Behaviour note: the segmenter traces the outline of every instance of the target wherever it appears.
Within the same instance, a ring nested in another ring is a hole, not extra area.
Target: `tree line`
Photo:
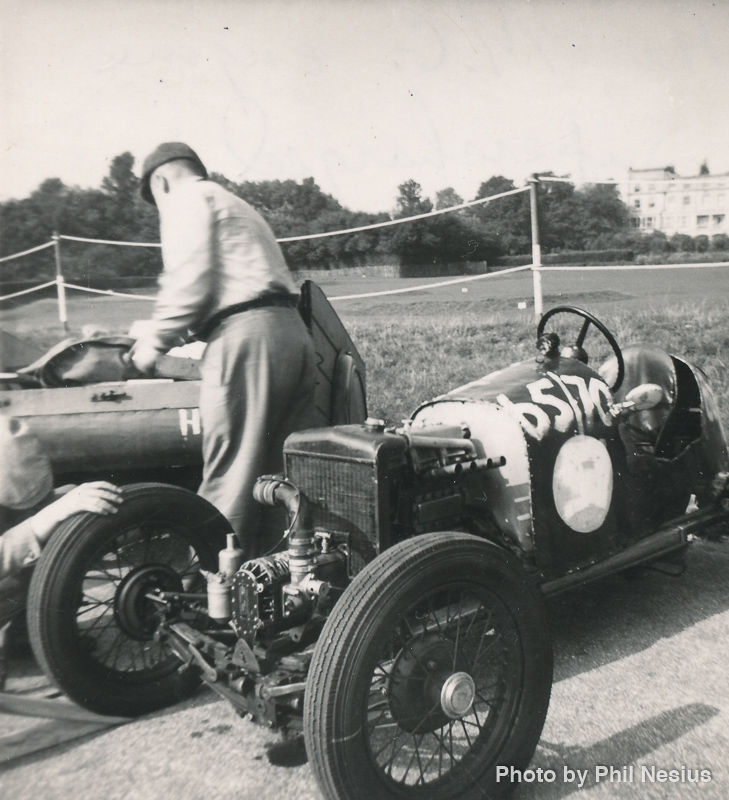
[[[404,274],[415,273],[422,268],[462,267],[467,262],[498,263],[500,258],[531,253],[530,199],[527,192],[406,224],[331,237],[284,243],[282,247],[292,270],[327,269],[388,263],[399,264]],[[114,158],[98,190],[67,186],[58,178],[47,179],[27,198],[0,203],[0,256],[13,254],[47,242],[55,231],[70,236],[117,241],[146,242],[160,241],[157,210],[140,200],[132,153],[126,152]],[[437,192],[434,205],[414,179],[400,184],[393,214],[350,211],[320,189],[313,178],[236,183],[215,172],[211,178],[247,201],[266,218],[278,238],[340,230],[417,215],[461,204],[463,200],[451,187]],[[543,252],[586,251],[631,247],[642,253],[651,248],[697,249],[656,234],[647,237],[629,228],[629,212],[613,185],[589,185],[578,188],[568,181],[538,183],[541,243]],[[139,279],[155,276],[162,268],[160,249],[63,242],[63,273],[69,280],[89,282],[113,278]],[[0,265],[0,281],[46,280],[55,274],[54,253],[50,249]],[[474,200],[517,189],[513,181],[497,175],[481,184]]]

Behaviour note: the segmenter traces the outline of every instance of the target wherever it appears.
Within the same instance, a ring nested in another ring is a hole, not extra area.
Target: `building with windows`
[[[631,214],[631,225],[645,232],[661,231],[669,237],[677,233],[691,236],[729,234],[729,173],[718,175],[702,174],[689,177],[678,176],[672,166],[660,169],[629,170],[627,183],[620,187],[621,195]]]

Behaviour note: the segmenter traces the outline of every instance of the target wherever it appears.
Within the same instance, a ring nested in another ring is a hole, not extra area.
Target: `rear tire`
[[[358,368],[356,359],[350,354],[341,352],[336,361],[332,381],[331,425],[338,425],[363,423],[367,416],[366,393],[364,376]]]
[[[155,589],[201,591],[205,583],[198,569],[217,570],[217,554],[224,545],[229,523],[211,504],[186,490],[162,484],[139,484],[123,487],[123,501],[116,514],[107,517],[91,513],[78,514],[61,525],[42,554],[32,578],[28,602],[28,622],[31,644],[40,666],[79,705],[101,714],[137,716],[169,705],[190,694],[199,683],[198,675],[183,667],[177,655],[153,638],[157,623],[155,604],[144,596]]]
[[[507,780],[496,781],[496,766],[526,768],[533,755],[547,713],[552,681],[552,652],[544,601],[516,558],[491,543],[467,534],[446,532],[423,535],[397,544],[368,565],[344,592],[323,629],[308,675],[304,712],[304,730],[309,759],[322,792],[328,800],[370,797],[380,800],[444,800],[503,796],[513,787]]]

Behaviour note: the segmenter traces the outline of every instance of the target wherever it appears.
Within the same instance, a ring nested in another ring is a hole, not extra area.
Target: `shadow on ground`
[[[574,771],[580,770],[587,774],[581,789],[587,790],[596,785],[595,765],[620,765],[633,763],[706,723],[719,713],[719,709],[703,704],[695,703],[668,710],[586,747],[552,744],[542,739],[529,769],[554,770],[557,779],[551,783],[520,783],[513,796],[517,800],[526,800],[537,797],[541,800],[555,800],[566,796],[578,790],[578,781],[564,782],[564,766]]]
[[[555,683],[616,661],[649,648],[659,640],[670,637],[714,615],[729,610],[729,596],[723,589],[729,576],[729,542],[723,543],[696,541],[688,550],[686,572],[677,578],[649,569],[640,577],[629,579],[618,574],[551,599],[549,605],[553,628],[555,656]]]

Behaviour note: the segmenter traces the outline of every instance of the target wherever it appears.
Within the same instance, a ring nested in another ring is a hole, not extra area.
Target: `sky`
[[[532,172],[552,171],[581,183],[625,178],[628,169],[674,166],[681,175],[695,175],[706,160],[712,173],[729,173],[729,2],[725,0],[440,0],[0,0],[0,200],[26,197],[45,179],[56,176],[70,186],[99,187],[113,157],[129,150],[140,162],[161,141],[185,141],[199,153],[207,168],[235,181],[312,178],[350,210],[392,211],[401,182],[414,178],[432,200],[437,191],[451,186],[468,201],[492,175],[505,175],[521,187]]]

